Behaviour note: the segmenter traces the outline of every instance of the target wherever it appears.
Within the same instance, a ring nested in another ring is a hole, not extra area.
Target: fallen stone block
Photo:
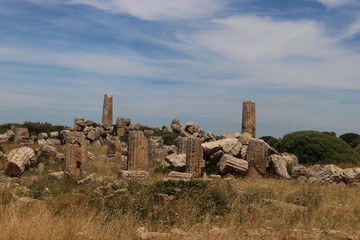
[[[134,170],[120,170],[119,174],[118,172],[118,177],[123,178],[146,178],[150,176],[150,175],[148,171]]]
[[[248,169],[248,162],[245,160],[236,158],[228,154],[224,154],[221,158],[218,164],[221,173],[233,173],[242,175],[246,175],[246,173]]]
[[[165,178],[165,181],[171,180],[172,181],[189,181],[193,178],[193,174],[192,173],[188,173],[172,171],[168,174],[167,178]]]

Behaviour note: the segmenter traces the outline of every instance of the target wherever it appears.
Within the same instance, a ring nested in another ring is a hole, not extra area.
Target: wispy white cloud
[[[328,7],[334,8],[332,7],[338,7],[346,5],[353,4],[357,2],[357,0],[315,0],[317,1]]]

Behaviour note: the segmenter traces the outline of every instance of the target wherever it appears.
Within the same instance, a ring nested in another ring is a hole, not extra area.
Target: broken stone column
[[[175,141],[175,145],[177,149],[177,154],[186,154],[187,150],[187,138],[185,137],[178,136],[180,137],[177,137]]]
[[[16,128],[15,131],[14,144],[28,143],[29,139],[29,132],[27,128]]]
[[[246,159],[249,163],[249,167],[254,167],[260,175],[265,175],[266,171],[266,169],[269,165],[269,156],[271,152],[271,148],[267,143],[262,140],[258,139],[251,139],[248,146],[247,152]]]
[[[175,133],[179,133],[181,132],[181,128],[180,121],[179,119],[173,119],[171,125],[171,130]]]
[[[116,135],[120,137],[124,136],[126,131],[126,127],[125,120],[124,118],[118,117],[116,121]]]
[[[130,170],[134,170],[147,171],[148,169],[148,159],[149,155],[148,146],[148,141],[143,132],[141,131],[131,131],[130,133],[129,131],[128,146],[129,144],[128,151],[128,169]]]
[[[186,164],[185,169],[186,173],[192,173],[194,177],[200,177],[202,172],[201,169],[204,167],[205,163],[203,159],[203,150],[201,144],[202,142],[200,138],[194,138],[192,137],[187,139]]]
[[[164,161],[165,157],[165,153],[163,148],[164,142],[163,138],[160,136],[152,136],[148,138],[149,144],[149,165],[152,166],[158,165]]]
[[[72,132],[66,136],[64,149],[65,163],[65,171],[67,179],[71,179],[74,180],[84,174],[84,171],[87,157],[86,144],[86,140],[84,134],[81,132]]]
[[[113,123],[113,96],[109,94],[105,94],[104,97],[103,111],[102,122],[105,126],[111,126]]]
[[[74,127],[76,127],[80,122],[80,124],[84,123],[85,119],[84,121],[84,118],[74,118]]]
[[[256,134],[256,115],[255,102],[253,101],[244,101],[243,103],[242,122],[242,133],[246,133],[244,132],[250,133],[251,137],[255,138]]]
[[[25,170],[25,169],[29,167],[31,163],[35,160],[35,152],[29,147],[24,146],[24,147],[14,149],[9,153],[7,157],[8,163],[6,170],[6,175],[12,177],[16,177],[21,175]]]

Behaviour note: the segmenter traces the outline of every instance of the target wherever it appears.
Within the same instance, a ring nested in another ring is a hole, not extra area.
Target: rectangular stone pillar
[[[244,101],[243,103],[242,122],[242,133],[244,133],[246,132],[250,134],[252,138],[255,138],[256,134],[256,113],[255,102],[253,101]]]
[[[29,130],[26,128],[16,128],[15,131],[14,144],[18,144],[25,143],[25,144],[29,142]]]
[[[203,154],[203,150],[201,145],[202,141],[200,138],[196,138],[190,137],[191,138],[187,138],[186,159],[185,171],[188,173],[192,173],[194,177],[201,177],[202,169],[204,166]]]
[[[126,129],[125,119],[120,117],[118,117],[116,121],[116,132],[117,136],[121,137],[125,135]]]
[[[151,166],[160,165],[165,159],[165,152],[163,148],[162,148],[164,144],[163,143],[164,141],[162,137],[160,136],[152,136],[148,138],[149,144],[149,165]]]
[[[148,160],[149,154],[148,145],[148,141],[147,139],[142,131],[130,131],[129,133],[128,144],[128,169],[130,170],[134,170],[147,171],[148,169]]]
[[[65,141],[64,153],[65,159],[65,172],[68,179],[75,179],[83,175],[87,158],[86,141],[84,134],[81,132],[72,132],[66,136]]]
[[[179,136],[180,137],[177,137],[175,141],[175,145],[177,149],[177,154],[186,154],[187,148],[187,142],[188,138]]]
[[[102,123],[107,126],[113,125],[113,96],[109,94],[105,94],[104,97],[103,112],[102,119]]]
[[[249,164],[249,167],[254,167],[260,175],[265,175],[267,167],[269,166],[269,156],[271,152],[271,148],[267,143],[262,140],[258,139],[251,139],[248,146],[246,158]]]

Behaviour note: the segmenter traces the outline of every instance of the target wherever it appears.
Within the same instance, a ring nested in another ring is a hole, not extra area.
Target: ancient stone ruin
[[[113,96],[109,94],[105,94],[104,97],[103,112],[102,119],[102,123],[107,126],[111,126],[113,123]]]
[[[255,102],[253,101],[244,101],[243,103],[242,122],[242,131],[243,133],[247,132],[248,133],[254,138],[256,137],[256,115]]]
[[[129,134],[128,145],[129,143],[128,152],[128,169],[130,170],[134,170],[147,171],[148,169],[148,162],[149,154],[148,141],[143,132],[141,131],[130,131]]]
[[[65,174],[68,179],[76,179],[81,176],[84,175],[84,171],[87,157],[86,144],[85,138],[83,133],[79,132],[71,132],[66,136],[64,149],[65,161]]]

